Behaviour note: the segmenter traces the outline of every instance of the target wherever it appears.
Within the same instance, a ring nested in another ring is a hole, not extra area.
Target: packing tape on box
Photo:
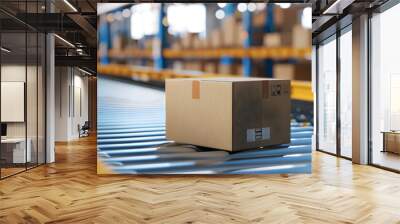
[[[196,80],[195,80],[193,81],[192,82],[192,99],[199,99],[200,97],[200,81]]]

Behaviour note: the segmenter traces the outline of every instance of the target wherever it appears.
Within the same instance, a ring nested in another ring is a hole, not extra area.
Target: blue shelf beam
[[[252,14],[250,11],[246,10],[243,14],[243,25],[246,33],[246,37],[243,44],[244,48],[246,49],[251,47],[253,41],[252,39],[253,35],[252,22]],[[247,77],[251,76],[252,70],[252,62],[250,58],[244,58],[242,59],[243,69],[243,74],[246,78]]]
[[[266,15],[265,20],[266,18],[264,29],[264,33],[268,35],[268,33],[271,33],[276,31],[275,23],[274,18],[274,4],[267,4],[266,11]],[[273,71],[274,61],[270,59],[266,59],[265,61],[264,59],[264,65],[265,71],[264,71],[267,77],[272,77],[274,76]]]
[[[166,4],[162,3],[160,5],[160,9],[158,21],[158,32],[156,36],[155,37],[157,41],[157,45],[159,46],[154,46],[158,49],[157,50],[154,55],[154,59],[155,63],[154,64],[156,69],[162,69],[166,68],[166,61],[162,53],[163,49],[167,47],[167,26],[163,24],[163,21],[166,16],[166,10],[165,5]]]
[[[105,20],[107,19],[103,19],[100,21],[99,28],[99,49],[102,53],[102,55],[100,57],[100,63],[103,64],[108,64],[110,63],[108,55],[108,51],[111,47],[111,41],[110,28],[110,24]]]

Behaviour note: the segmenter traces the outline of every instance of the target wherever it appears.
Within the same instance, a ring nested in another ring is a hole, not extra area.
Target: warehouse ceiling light
[[[142,38],[147,35],[149,36],[158,33],[158,25],[157,20],[159,13],[159,9],[160,5],[158,4],[153,5],[151,4],[143,3],[132,6],[131,11],[131,19],[130,17],[131,25],[131,37],[137,40]]]
[[[222,9],[218,9],[220,10],[217,10],[215,14],[216,18],[220,20],[224,18],[225,17],[225,13]]]
[[[291,3],[274,3],[277,5],[281,8],[284,9],[290,8],[291,7]]]
[[[75,48],[75,45],[65,39],[60,36],[56,34],[53,35],[63,42],[69,46],[73,48]]]
[[[257,9],[258,10],[260,11],[265,9],[266,5],[266,3],[256,3]]]
[[[254,12],[255,11],[257,7],[255,3],[250,3],[247,5],[247,9],[251,12]]]
[[[168,6],[167,11],[167,17],[169,24],[169,32],[173,34],[196,33],[204,33],[206,29],[206,8],[204,4],[197,3],[195,4],[175,4]]]
[[[78,12],[78,10],[67,0],[63,0],[65,4],[67,4],[74,12]]]
[[[0,48],[2,52],[3,51],[7,53],[10,53],[12,51],[6,48],[2,47]]]
[[[245,3],[239,3],[237,7],[238,11],[241,12],[245,12],[247,9],[247,4]]]
[[[217,3],[218,7],[223,8],[228,4],[226,3]]]
[[[131,15],[131,10],[127,9],[124,9],[122,12],[122,16],[125,18],[129,18]]]
[[[122,12],[119,11],[114,14],[114,18],[119,21],[122,21],[123,19]]]
[[[303,9],[302,13],[301,22],[303,27],[309,29],[313,28],[312,27],[312,9],[311,7],[307,7]]]
[[[83,55],[83,49],[79,48],[77,48],[76,51],[79,55]]]

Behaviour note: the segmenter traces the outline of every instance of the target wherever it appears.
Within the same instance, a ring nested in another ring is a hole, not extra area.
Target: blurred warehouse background
[[[301,4],[279,3],[272,4],[260,3],[197,3],[193,4],[173,3],[144,3],[140,4],[120,3],[98,4],[98,74],[119,76],[152,83],[162,83],[165,78],[201,76],[225,76],[270,77],[294,80],[292,84],[293,111],[294,118],[299,121],[312,122],[313,113],[311,83],[311,39],[312,11],[311,4]]]

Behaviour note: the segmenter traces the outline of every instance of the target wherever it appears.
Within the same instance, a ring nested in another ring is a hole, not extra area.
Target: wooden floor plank
[[[40,167],[0,181],[0,223],[400,223],[400,175],[368,166],[355,165],[348,161],[318,152],[313,152],[313,173],[298,175],[227,175],[209,176],[205,175],[153,176],[96,175],[96,138],[91,137],[66,144],[56,144],[56,163]]]

